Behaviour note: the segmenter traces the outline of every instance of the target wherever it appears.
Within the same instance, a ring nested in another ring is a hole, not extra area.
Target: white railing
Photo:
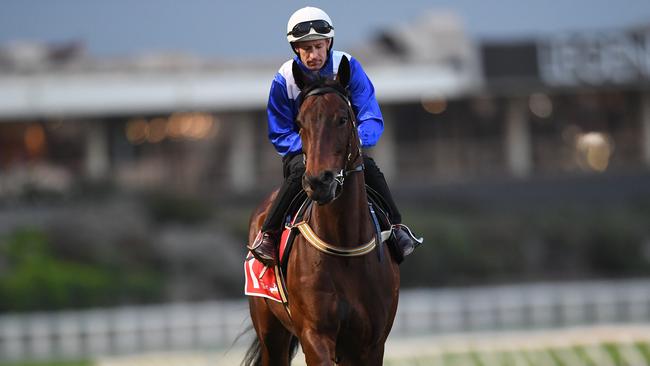
[[[523,330],[556,328],[583,325],[622,323],[650,323],[650,280],[628,280],[626,281],[606,281],[552,284],[517,285],[461,289],[437,290],[416,290],[404,291],[400,299],[399,310],[392,334],[409,335],[447,334],[452,333],[503,330]]]
[[[191,304],[181,304],[146,306],[66,312],[20,315],[5,315],[0,317],[0,360],[49,359],[79,359],[111,354],[125,354],[165,350],[210,349],[229,346],[248,325],[248,312],[247,303],[243,301],[222,301]]]
[[[247,303],[243,300],[131,307],[50,313],[24,314],[7,314],[0,316],[0,361],[21,360],[95,358],[99,356],[162,351],[215,350],[228,348],[249,325]],[[626,280],[577,283],[523,285],[456,289],[438,289],[406,290],[402,292],[397,316],[391,338],[501,331],[534,330],[603,324],[650,324],[650,280]],[[241,347],[249,343],[252,333],[236,344]]]

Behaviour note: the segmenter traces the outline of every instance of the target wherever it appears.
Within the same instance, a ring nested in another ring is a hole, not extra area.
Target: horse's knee
[[[305,355],[306,363],[309,365],[326,365],[330,366],[338,361],[337,355],[335,353],[335,342],[333,341],[334,337],[333,337],[318,333],[312,330],[307,330],[302,333],[300,340],[302,348]]]
[[[382,347],[376,347],[368,349],[357,349],[353,352],[346,352],[338,356],[339,358],[339,362],[337,366],[383,366],[383,361],[384,349],[382,345]]]

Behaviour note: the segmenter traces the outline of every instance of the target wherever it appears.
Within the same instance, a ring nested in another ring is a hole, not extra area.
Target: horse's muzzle
[[[309,197],[311,199],[319,204],[326,204],[332,201],[336,197],[337,183],[334,172],[328,170],[323,172],[316,176],[310,176],[306,174],[303,177],[302,184],[303,188]]]

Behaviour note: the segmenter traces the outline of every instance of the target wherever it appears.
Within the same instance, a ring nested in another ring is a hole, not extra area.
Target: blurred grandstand
[[[362,60],[372,77],[387,121],[385,141],[375,152],[390,177],[401,177],[393,184],[398,188],[455,182],[478,182],[493,179],[539,177],[592,172],[637,172],[650,164],[650,141],[648,137],[649,27],[603,32],[560,34],[537,39],[474,43],[465,36],[459,21],[450,14],[430,14],[418,23],[380,32],[374,41],[352,53]],[[26,162],[46,164],[76,177],[111,180],[126,188],[161,186],[210,192],[219,187],[224,194],[268,189],[253,184],[260,177],[277,176],[275,155],[264,141],[265,129],[264,109],[269,81],[281,59],[271,64],[227,64],[181,55],[153,55],[130,59],[95,59],[85,54],[81,43],[46,45],[18,43],[7,45],[0,51],[2,103],[0,107],[3,181],[11,180],[12,173]],[[50,189],[60,190],[72,181],[58,178]],[[16,194],[16,187],[4,183],[2,195]],[[171,164],[167,154],[174,154],[176,163]],[[183,180],[175,179],[181,167]],[[49,180],[37,179],[46,186]]]

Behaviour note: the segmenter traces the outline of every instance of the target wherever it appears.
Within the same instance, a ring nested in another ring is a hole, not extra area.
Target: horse
[[[281,303],[259,297],[249,297],[250,316],[257,336],[250,347],[242,365],[289,365],[300,343],[308,365],[382,365],[385,343],[391,329],[397,308],[399,291],[399,271],[397,263],[388,255],[383,258],[375,252],[383,250],[380,240],[373,246],[368,246],[377,236],[368,205],[363,172],[363,160],[354,112],[348,99],[347,88],[350,78],[349,60],[343,57],[335,79],[314,79],[302,71],[294,61],[293,76],[301,92],[301,102],[296,121],[300,131],[306,168],[302,181],[303,190],[313,202],[309,211],[308,225],[317,239],[331,250],[319,248],[311,244],[304,234],[296,236],[293,248],[289,255],[286,279],[286,291],[289,299],[287,308]],[[272,193],[254,212],[250,221],[249,240],[253,240],[259,231],[267,210],[274,197]]]

